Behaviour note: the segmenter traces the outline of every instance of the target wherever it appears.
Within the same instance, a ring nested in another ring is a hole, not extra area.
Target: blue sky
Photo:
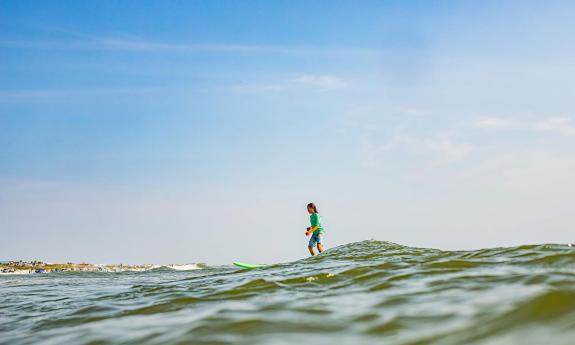
[[[567,1],[408,1],[1,1],[0,8],[0,251],[5,258],[103,262],[193,262],[226,263],[233,260],[272,262],[298,259],[306,255],[306,202],[316,201],[328,230],[328,247],[370,238],[411,245],[449,249],[462,249],[544,242],[572,242],[575,158],[574,65],[575,29],[571,16],[575,6]]]

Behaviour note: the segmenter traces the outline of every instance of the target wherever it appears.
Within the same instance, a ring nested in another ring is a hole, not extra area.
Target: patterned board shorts
[[[318,233],[316,234],[312,234],[309,241],[308,246],[309,247],[314,247],[318,244],[323,244],[324,238],[323,240],[324,234],[322,233]]]

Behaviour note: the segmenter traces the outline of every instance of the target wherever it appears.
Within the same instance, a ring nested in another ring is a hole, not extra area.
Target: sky
[[[234,260],[267,263],[295,260],[307,256],[305,230],[310,220],[304,205],[313,200],[323,218],[327,248],[368,239],[452,250],[574,241],[575,167],[575,41],[574,2],[568,1],[85,1],[0,0],[0,260],[37,259],[54,262],[131,263],[190,263],[227,264]]]

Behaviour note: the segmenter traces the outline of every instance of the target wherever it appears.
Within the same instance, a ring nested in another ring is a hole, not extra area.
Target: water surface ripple
[[[0,344],[287,344],[302,343],[325,344],[491,344],[575,344],[575,248],[552,244],[465,251],[444,251],[403,246],[387,242],[364,241],[334,248],[319,256],[253,270],[244,270],[229,266],[211,267],[190,271],[157,270],[129,273],[62,273],[22,276],[0,276]]]

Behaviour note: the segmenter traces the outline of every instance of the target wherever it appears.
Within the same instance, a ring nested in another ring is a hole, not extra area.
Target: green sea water
[[[364,241],[334,248],[319,256],[253,270],[242,269],[229,265],[186,271],[159,269],[146,272],[100,273],[85,272],[19,276],[0,276],[0,344],[347,344],[535,344],[575,344],[575,249],[566,245],[550,244],[454,252],[403,246],[387,242]]]

